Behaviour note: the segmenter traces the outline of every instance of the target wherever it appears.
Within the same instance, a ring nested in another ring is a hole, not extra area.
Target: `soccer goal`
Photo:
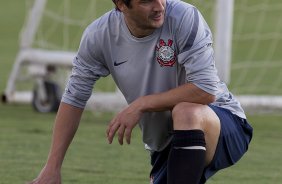
[[[282,2],[278,0],[230,0],[189,0],[188,2],[198,7],[203,14],[213,31],[215,44],[216,63],[221,79],[228,83],[230,89],[248,110],[269,110],[282,109],[282,81],[282,59],[280,50],[282,46],[281,37],[282,22],[281,15]],[[25,0],[28,13],[20,37],[20,47],[9,79],[2,100],[8,103],[31,103],[35,109],[41,112],[56,111],[64,87],[71,68],[71,63],[79,44],[82,33],[85,27],[96,18],[114,7],[111,0],[85,0],[81,1],[73,0]],[[126,105],[125,100],[113,83],[110,76],[99,80],[89,101],[87,107],[103,111],[118,111]]]
[[[52,0],[25,0],[27,12],[26,19],[20,35],[20,47],[4,93],[1,100],[8,103],[31,103],[35,109],[40,112],[46,112],[57,111],[62,93],[71,69],[73,59],[77,50],[82,33],[86,26],[101,14],[114,7],[111,1],[93,0],[86,0],[82,1],[72,0],[64,0],[60,1]],[[87,105],[88,107],[103,111],[107,110],[111,111],[120,109],[125,105],[125,101],[123,97],[114,85],[110,77],[97,84],[97,89],[94,96],[92,95]]]
[[[247,106],[249,110],[256,111],[271,111],[276,110],[281,111],[282,107],[282,54],[281,50],[282,48],[281,36],[282,30],[282,14],[281,10],[282,6],[282,2],[278,0],[235,0],[234,15],[232,40],[232,55],[231,74],[229,87],[236,95],[240,95],[240,100],[244,106]]]

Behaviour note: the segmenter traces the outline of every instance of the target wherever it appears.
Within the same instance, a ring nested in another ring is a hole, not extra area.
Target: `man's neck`
[[[130,26],[135,24],[134,23],[130,23],[124,16],[125,23],[128,29],[133,36],[139,38],[145,37],[151,35],[154,31],[156,29],[151,29],[141,28],[137,26]]]

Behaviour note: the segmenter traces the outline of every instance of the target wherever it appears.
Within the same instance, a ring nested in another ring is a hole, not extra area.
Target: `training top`
[[[87,27],[82,37],[79,49],[76,56],[73,61],[73,67],[71,76],[65,90],[62,100],[64,102],[83,109],[92,93],[93,86],[100,77],[104,77],[111,74],[113,79],[129,104],[139,97],[145,95],[163,92],[175,88],[184,83],[192,83],[208,93],[216,96],[216,101],[212,104],[229,110],[233,113],[242,118],[246,118],[240,104],[229,91],[225,84],[219,80],[215,66],[214,53],[212,46],[212,34],[207,24],[198,10],[193,6],[187,3],[177,0],[167,0],[165,18],[163,25],[147,37],[139,38],[133,37],[127,27],[124,18],[123,13],[114,9],[108,12],[92,23]],[[168,145],[171,139],[172,125],[171,111],[165,111],[163,112],[145,112],[142,117],[139,123],[141,129],[143,133],[143,141],[149,149],[156,151],[160,151]]]

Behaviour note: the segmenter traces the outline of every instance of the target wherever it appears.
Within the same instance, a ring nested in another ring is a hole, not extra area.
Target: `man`
[[[73,62],[73,70],[57,115],[54,128],[52,144],[47,162],[39,175],[32,183],[37,184],[56,184],[61,182],[60,173],[61,166],[67,149],[77,129],[84,106],[91,94],[93,85],[99,78],[111,74],[115,82],[125,97],[129,105],[114,117],[108,126],[107,133],[108,140],[111,144],[116,133],[119,143],[123,144],[124,138],[129,145],[132,129],[139,123],[143,133],[143,141],[151,152],[152,169],[151,174],[151,184],[196,184],[203,183],[216,172],[237,162],[247,150],[252,136],[252,130],[239,103],[229,91],[224,83],[219,80],[214,62],[211,32],[203,18],[196,8],[191,5],[178,0],[113,0],[117,9],[110,11],[91,24],[84,32],[78,52]]]

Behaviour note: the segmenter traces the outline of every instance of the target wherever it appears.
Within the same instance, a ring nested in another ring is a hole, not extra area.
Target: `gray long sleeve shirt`
[[[142,38],[137,38],[131,35],[125,23],[123,15],[120,11],[113,10],[107,13],[88,26],[83,35],[77,55],[74,59],[72,73],[61,101],[83,109],[92,92],[93,86],[100,77],[104,77],[111,74],[116,84],[121,91],[128,103],[130,103],[141,96],[166,91],[185,83],[192,83],[201,89],[216,96],[216,100],[213,105],[222,107],[243,118],[246,118],[240,104],[229,91],[225,84],[218,78],[214,60],[214,52],[212,46],[212,34],[207,24],[199,12],[194,6],[178,0],[167,0],[165,18],[163,26],[157,29],[149,36]],[[139,124],[143,133],[143,141],[151,150],[158,151],[163,149],[169,142],[171,138],[172,124],[171,111],[165,111],[163,112],[150,112],[144,114]]]

